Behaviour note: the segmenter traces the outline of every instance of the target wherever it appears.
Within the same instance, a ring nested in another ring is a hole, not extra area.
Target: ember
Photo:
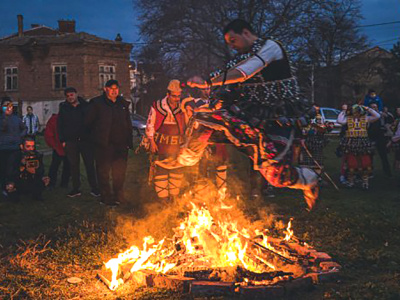
[[[278,286],[297,278],[306,278],[318,282],[322,277],[317,274],[335,271],[341,266],[334,263],[329,265],[335,267],[328,270],[327,264],[319,265],[320,261],[325,261],[329,255],[318,252],[311,247],[295,238],[291,218],[280,238],[272,237],[277,235],[277,229],[255,228],[260,225],[256,221],[253,225],[237,207],[234,200],[226,199],[225,192],[219,193],[210,193],[208,188],[203,189],[199,192],[185,194],[181,200],[185,203],[190,203],[190,209],[186,216],[174,230],[174,236],[169,239],[165,238],[156,242],[152,236],[144,237],[142,247],[133,246],[116,257],[109,260],[105,265],[112,273],[111,279],[101,278],[111,290],[115,290],[130,279],[140,285],[159,286],[175,289],[179,286],[182,291],[187,291],[190,284],[192,290],[198,292],[207,289],[207,294],[212,290],[230,290],[230,284],[234,284],[237,291],[247,286]]]

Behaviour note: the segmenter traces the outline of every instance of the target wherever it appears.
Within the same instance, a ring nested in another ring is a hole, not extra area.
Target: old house
[[[56,29],[41,25],[33,24],[31,29],[23,30],[23,17],[18,14],[18,33],[0,39],[0,96],[8,96],[19,103],[24,114],[28,105],[32,106],[39,117],[41,124],[45,123],[52,113],[57,112],[59,103],[64,100],[63,90],[69,86],[75,87],[83,98],[88,99],[101,94],[104,83],[109,79],[116,79],[120,82],[121,93],[129,99],[130,93],[129,59],[132,46],[127,43],[123,43],[119,34],[115,41],[101,38],[85,32],[75,32],[76,21],[64,20],[58,21],[58,28]]]
[[[354,103],[357,101],[362,101],[369,89],[374,89],[384,99],[384,103],[390,106],[393,103],[398,99],[393,91],[400,87],[389,86],[387,80],[390,75],[388,67],[393,56],[389,51],[379,47],[374,47],[345,60],[336,65],[319,69],[315,73],[315,101],[322,106],[334,107],[338,108],[344,103]],[[396,94],[400,93],[400,89]]]

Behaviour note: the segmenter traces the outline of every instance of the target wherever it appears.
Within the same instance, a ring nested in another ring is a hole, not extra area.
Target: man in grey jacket
[[[27,131],[25,126],[22,121],[17,115],[13,113],[13,103],[9,97],[3,97],[1,101],[0,124],[0,182],[2,189],[4,186],[6,177],[6,173],[9,168],[13,163],[11,159],[16,152],[20,151],[20,146],[22,139],[26,134]]]

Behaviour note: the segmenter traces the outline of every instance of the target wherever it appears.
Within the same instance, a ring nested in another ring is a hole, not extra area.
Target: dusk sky
[[[0,0],[0,37],[9,35],[17,31],[17,15],[21,13],[24,17],[24,28],[29,29],[32,23],[40,24],[55,28],[57,28],[57,20],[62,19],[74,19],[77,23],[77,31],[83,31],[97,35],[109,39],[114,39],[117,33],[120,33],[124,41],[132,43],[139,40],[135,10],[131,0],[70,0],[66,1],[52,0]],[[373,24],[389,22],[400,21],[400,0],[362,0],[362,13],[365,19],[361,24]],[[372,45],[378,45],[387,48],[391,48],[391,45],[400,39],[400,23],[388,25],[362,28],[372,41]]]

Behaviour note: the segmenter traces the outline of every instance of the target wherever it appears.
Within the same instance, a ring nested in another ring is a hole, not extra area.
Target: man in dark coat
[[[133,145],[132,136],[132,127],[129,110],[129,102],[119,95],[119,83],[115,80],[108,80],[105,85],[103,94],[91,100],[85,123],[91,131],[91,137],[95,147],[95,157],[99,184],[101,196],[101,203],[111,206],[115,206],[125,202],[123,187],[127,165],[128,149],[132,149]],[[114,195],[112,197],[109,181],[111,171],[112,177]]]
[[[80,185],[81,185],[80,176],[80,156],[82,156],[85,165],[88,181],[91,188],[91,195],[98,197],[100,194],[98,188],[97,180],[94,162],[94,151],[93,146],[89,139],[89,133],[88,129],[84,124],[87,111],[90,104],[78,96],[75,88],[69,86],[64,92],[67,100],[60,105],[58,121],[58,130],[60,140],[65,150],[66,155],[69,161],[72,180],[73,188],[67,196],[72,197],[81,196]]]
[[[380,158],[383,170],[386,176],[391,177],[392,175],[391,168],[388,159],[387,152],[387,148],[386,146],[388,142],[386,135],[386,130],[384,118],[382,118],[377,121],[369,124],[368,131],[368,135],[370,139],[375,145],[375,147]],[[369,106],[378,113],[378,105],[374,103]]]
[[[12,159],[15,153],[20,152],[20,146],[22,139],[26,134],[27,130],[21,119],[13,112],[13,104],[10,98],[4,96],[1,101],[0,120],[0,185],[2,189],[6,180],[7,172],[8,168],[13,164]]]

